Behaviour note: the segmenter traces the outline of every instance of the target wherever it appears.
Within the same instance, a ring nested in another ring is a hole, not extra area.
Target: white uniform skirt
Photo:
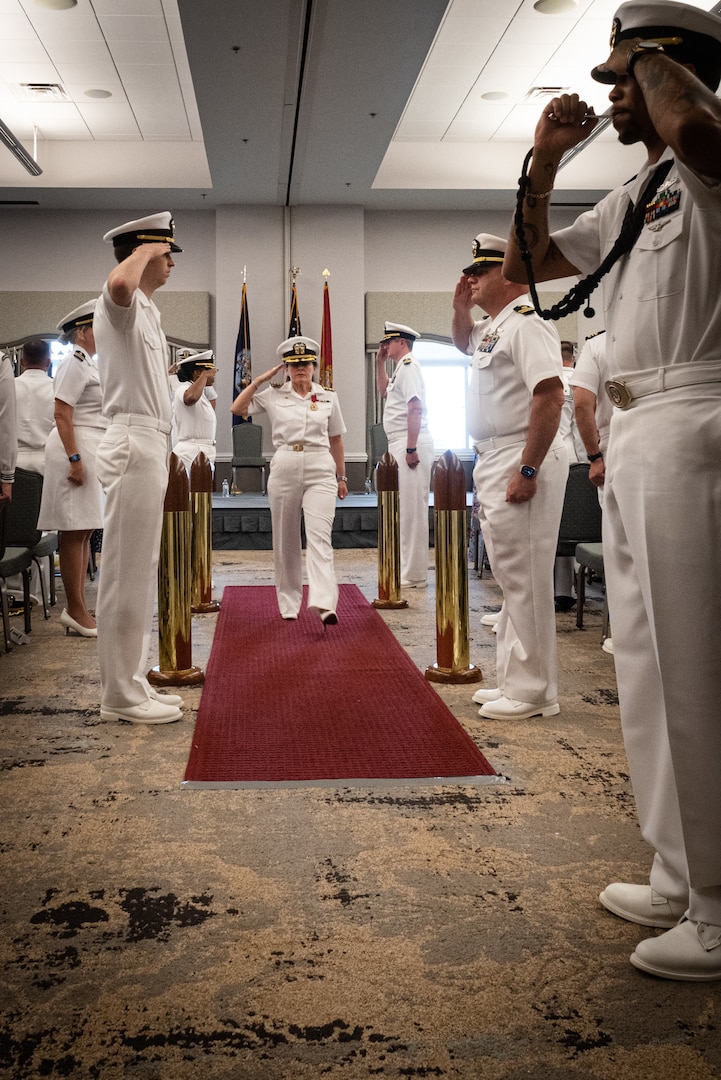
[[[68,481],[69,464],[68,458],[56,427],[51,431],[45,450],[45,472],[38,528],[45,531],[79,531],[99,529],[103,527],[103,514],[104,498],[100,483],[97,477],[95,463],[97,448],[105,432],[102,428],[77,426],[75,430],[76,442],[85,470],[85,484],[78,486]]]

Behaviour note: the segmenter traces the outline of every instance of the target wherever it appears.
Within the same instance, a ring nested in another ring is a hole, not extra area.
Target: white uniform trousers
[[[98,630],[97,646],[102,690],[102,706],[106,708],[125,708],[144,703],[150,695],[147,677],[149,647],[157,585],[157,573],[165,494],[168,483],[168,435],[169,425],[141,426],[144,420],[155,423],[150,417],[132,417],[129,424],[112,421],[98,448],[96,463],[97,474],[105,493],[104,530],[96,614]]]
[[[493,574],[503,593],[504,600],[497,626],[497,685],[505,696],[534,704],[543,704],[556,700],[558,691],[557,671],[556,624],[553,584],[553,571],[569,465],[563,441],[558,438],[549,450],[538,473],[537,495],[525,503],[515,504],[506,501],[507,486],[520,464],[524,441],[480,453],[473,471],[480,506],[479,519]]]
[[[629,409],[614,411],[606,473],[603,524],[604,564],[613,623],[613,639],[623,734],[642,834],[656,852],[650,876],[651,886],[667,898],[683,901],[689,896],[689,918],[721,926],[721,574],[721,382],[679,388],[637,399]]]
[[[431,473],[435,455],[433,439],[430,434],[420,434],[417,440],[416,447],[420,462],[414,470],[406,465],[406,435],[401,440],[389,438],[389,452],[398,462],[400,537],[400,567],[401,585],[426,584],[427,580],[429,555],[429,498]]]
[[[279,610],[283,617],[296,617],[300,610],[302,597],[301,509],[304,517],[306,540],[306,568],[308,580],[308,608],[316,610],[337,610],[338,586],[334,570],[331,534],[336,509],[337,487],[334,459],[327,448],[312,448],[297,452],[280,447],[272,457],[267,487],[272,523],[275,581]]]
[[[200,440],[187,439],[178,441],[173,448],[173,453],[182,460],[188,474],[197,455],[202,452],[208,459],[212,466],[215,464],[216,456],[216,446],[215,442]]]

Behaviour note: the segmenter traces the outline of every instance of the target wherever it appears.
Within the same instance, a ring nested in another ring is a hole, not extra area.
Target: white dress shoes
[[[535,704],[521,701],[505,696],[501,696],[496,699],[486,702],[478,712],[481,717],[501,720],[508,719],[524,720],[539,715],[543,717],[557,715],[560,711],[560,706],[556,701],[543,704]]]
[[[65,627],[66,637],[72,632],[78,636],[92,638],[97,638],[97,628],[88,628],[79,623],[68,614],[67,609],[63,609],[60,615],[60,624]]]
[[[474,693],[472,697],[472,701],[478,704],[484,704],[498,700],[503,696],[502,691],[498,688],[479,688]]]
[[[641,941],[629,958],[633,966],[649,974],[662,978],[685,981],[709,981],[721,979],[721,927],[682,918],[678,924],[661,935]]]
[[[492,627],[496,625],[500,616],[500,611],[496,612],[490,612],[482,616],[480,620],[481,624],[485,626]]]
[[[603,906],[617,916],[640,925],[662,929],[667,929],[675,926],[686,911],[687,902],[670,900],[659,894],[649,885],[621,883],[617,882],[609,885],[599,894],[599,899]]]
[[[162,694],[153,688],[151,686],[150,691],[150,695],[152,699],[160,702],[166,705],[182,708],[184,705],[184,700],[180,695],[168,693],[169,694]]]
[[[177,706],[167,705],[162,702],[151,697],[146,701],[134,706],[119,708],[101,707],[100,714],[102,720],[125,720],[133,723],[150,724],[163,724],[173,722],[182,719],[182,712]]]

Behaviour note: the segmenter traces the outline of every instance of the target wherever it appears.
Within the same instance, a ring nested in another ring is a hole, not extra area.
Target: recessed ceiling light
[[[78,5],[77,4],[78,0],[35,0],[35,3],[39,6],[54,10],[63,10],[72,8]]]
[[[572,11],[577,7],[577,0],[536,0],[533,6],[536,11],[543,14],[560,14]]]
[[[83,92],[85,96],[95,99],[103,99],[111,97],[112,93],[106,90],[100,89],[90,89]]]
[[[490,91],[482,94],[481,96],[483,100],[492,101],[497,101],[506,99],[510,96],[507,92],[499,91]]]

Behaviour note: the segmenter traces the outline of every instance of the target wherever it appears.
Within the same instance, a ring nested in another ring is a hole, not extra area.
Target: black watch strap
[[[603,453],[600,451],[592,455],[587,455],[589,462],[595,462],[603,457]]]

